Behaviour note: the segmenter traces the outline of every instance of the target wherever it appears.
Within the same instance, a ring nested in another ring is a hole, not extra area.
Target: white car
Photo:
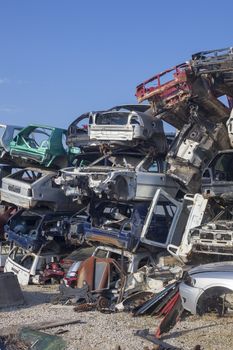
[[[18,247],[13,247],[8,256],[4,268],[4,272],[10,272],[14,273],[17,277],[20,285],[27,285],[31,283],[38,284],[40,283],[40,276],[47,264],[51,262],[58,261],[62,257],[51,253],[40,253],[36,254],[27,252],[25,255],[25,251]]]
[[[179,287],[179,291],[184,309],[194,314],[203,314],[210,311],[216,311],[222,315],[226,310],[226,308],[233,308],[233,296],[231,295],[233,292],[233,262],[220,262],[218,263],[214,263],[201,265],[192,269],[186,273]]]
[[[88,133],[91,140],[108,141],[112,142],[119,141],[123,141],[137,144],[141,140],[145,140],[147,141],[152,138],[159,135],[163,137],[163,144],[159,145],[165,150],[166,146],[166,139],[164,134],[163,125],[160,120],[156,120],[151,114],[147,113],[150,106],[148,105],[123,105],[114,107],[106,111],[98,112],[93,112],[89,114],[89,120]]]
[[[55,184],[53,180],[56,176],[56,172],[48,170],[44,170],[35,168],[25,168],[7,176],[2,179],[2,188],[0,189],[2,202],[9,203],[25,208],[33,208],[36,206],[42,206],[58,210],[76,210],[76,205],[65,196],[63,191]]]

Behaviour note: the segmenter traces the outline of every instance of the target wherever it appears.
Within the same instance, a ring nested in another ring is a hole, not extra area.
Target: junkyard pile
[[[233,48],[195,53],[189,61],[158,74],[137,86],[136,95],[138,102],[148,101],[149,104],[117,106],[107,110],[88,112],[76,119],[66,130],[40,125],[30,125],[26,127],[1,125],[0,155],[1,159],[1,202],[3,211],[0,217],[1,251],[1,263],[5,273],[0,275],[0,291],[4,296],[4,302],[0,299],[0,306],[4,307],[23,304],[18,285],[59,283],[60,293],[50,302],[75,305],[72,313],[97,310],[110,313],[129,310],[134,316],[150,315],[164,316],[154,336],[149,335],[144,331],[137,334],[157,344],[159,349],[185,349],[185,343],[175,348],[161,340],[161,335],[168,332],[180,318],[189,313],[202,315],[208,312],[214,312],[221,316],[230,314],[233,307],[233,63]],[[44,338],[38,333],[21,330],[21,341],[24,336],[33,342]],[[176,128],[176,133],[165,133],[163,125],[163,120]],[[53,348],[58,350],[57,339],[48,337],[46,341],[55,344]],[[59,342],[60,349],[65,348],[65,343]],[[14,273],[18,280],[12,278],[9,272]],[[10,297],[12,289],[16,298]],[[80,348],[78,342],[73,349]]]

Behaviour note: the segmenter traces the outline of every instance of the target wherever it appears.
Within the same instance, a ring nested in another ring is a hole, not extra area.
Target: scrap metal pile
[[[147,100],[148,104],[117,106],[107,110],[89,112],[82,115],[69,126],[67,131],[59,128],[36,125],[24,127],[1,125],[1,200],[6,212],[1,215],[2,245],[5,249],[10,243],[10,251],[5,264],[5,271],[16,273],[21,284],[61,281],[59,301],[73,300],[77,303],[76,310],[99,309],[130,310],[136,315],[149,314],[166,316],[156,336],[167,331],[184,309],[200,314],[213,309],[221,313],[232,307],[229,295],[233,290],[233,114],[232,110],[233,92],[233,49],[229,48],[194,54],[189,61],[156,75],[137,86],[136,96],[139,103]],[[176,133],[164,133],[163,120],[176,128]],[[200,263],[205,265],[182,274],[186,270]],[[206,274],[205,282],[199,277]],[[172,311],[173,317],[167,316]]]

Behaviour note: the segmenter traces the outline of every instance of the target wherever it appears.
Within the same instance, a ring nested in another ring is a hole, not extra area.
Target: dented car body
[[[58,128],[46,126],[36,125],[29,125],[23,129],[18,133],[14,139],[10,144],[10,154],[12,158],[27,164],[29,163],[39,164],[45,167],[53,167],[55,168],[65,166],[67,163],[67,154],[65,140],[66,142],[66,130]]]
[[[65,244],[66,234],[66,225],[62,225],[66,222],[66,218],[73,214],[69,212],[57,212],[41,209],[27,210],[21,209],[14,215],[10,219],[4,228],[5,232],[6,239],[11,242],[20,247],[26,250],[33,252],[39,251],[42,246],[47,246],[49,250],[49,248],[60,251],[60,248]]]
[[[202,178],[202,191],[205,196],[210,197],[220,197],[226,200],[233,200],[233,172],[232,168],[233,160],[233,150],[225,150],[218,153],[212,160],[206,169],[204,170]]]
[[[107,141],[111,143],[118,142],[123,142],[126,146],[132,144],[136,145],[142,140],[148,142],[152,141],[157,147],[158,153],[164,153],[167,147],[166,143],[166,139],[164,134],[163,125],[160,121],[156,121],[150,114],[146,113],[149,108],[149,105],[123,105],[114,107],[112,109],[102,112],[94,112],[90,114],[88,131],[90,140]]]
[[[232,117],[228,120],[231,110],[230,101],[233,96],[233,58],[232,48],[202,52],[193,55],[190,61],[158,74],[144,82],[137,87],[136,94],[139,102],[146,100],[150,102],[151,108],[151,112],[156,119],[162,119],[179,129],[180,131],[167,156],[167,161],[170,166],[168,173],[180,182],[189,192],[194,193],[200,191],[200,185],[201,175],[204,168],[218,151],[230,148],[230,141],[228,135],[231,137],[232,123]],[[228,105],[222,102],[219,98],[225,95],[228,97]]]
[[[220,150],[229,148],[230,146],[227,130],[223,124],[214,124],[204,122],[206,123],[189,123],[185,125],[175,139],[169,150],[166,159],[169,165],[168,174],[178,181],[191,193],[199,192],[201,184],[201,177],[203,169],[210,161],[216,153]]]
[[[174,244],[181,239],[185,224],[187,219],[186,215],[186,211],[181,202],[177,201],[160,188],[156,192],[151,202],[141,202],[127,203],[121,202],[115,203],[113,202],[101,201],[90,210],[90,222],[84,223],[84,234],[79,236],[81,241],[85,240],[89,242],[99,242],[130,251],[136,251],[139,246],[145,246],[150,250],[155,250],[166,249],[169,244]]]
[[[190,102],[198,105],[200,114],[204,119],[208,119],[213,122],[225,122],[229,116],[231,110],[226,105],[219,100],[219,97],[225,95],[233,97],[233,88],[232,79],[233,71],[232,48],[218,50],[205,51],[192,55],[192,59],[189,62],[181,64],[166,70],[156,75],[137,86],[136,91],[136,96],[139,102],[147,100],[150,102],[153,111],[153,115],[166,121],[178,129],[181,129],[187,122],[187,116],[189,113]]]
[[[200,227],[196,227],[196,228],[190,231],[190,242],[192,246],[192,252],[196,253],[212,255],[224,255],[233,256],[233,220],[217,220],[215,221],[209,222],[204,225]]]
[[[66,194],[80,199],[94,195],[98,197],[108,198],[114,200],[151,200],[158,188],[161,188],[175,197],[181,187],[171,177],[165,174],[166,166],[162,158],[159,158],[152,155],[143,156],[136,153],[124,152],[122,153],[113,153],[102,157],[88,166],[80,167],[66,168],[61,170],[61,176],[56,182],[61,185]]]
[[[96,145],[100,146],[108,144],[108,146],[113,147],[118,145],[134,147],[144,143],[148,146],[153,146],[157,153],[164,154],[167,150],[167,140],[164,133],[163,125],[160,121],[156,121],[150,114],[146,113],[150,107],[147,105],[120,105],[104,111],[96,111],[85,113],[79,117],[68,127],[67,140],[68,147],[90,147]]]
[[[39,284],[41,280],[41,276],[47,264],[51,262],[58,261],[60,256],[50,252],[40,252],[39,254],[31,253],[27,252],[26,254],[18,247],[13,247],[9,253],[4,268],[4,272],[10,272],[14,273],[17,277],[20,285],[27,285],[32,283]]]
[[[211,255],[217,257],[224,256],[233,256],[233,205],[232,201],[219,200],[217,197],[208,199],[207,211],[212,213],[212,218],[209,214],[209,218],[205,222],[198,226],[190,230],[189,239],[190,243],[192,247],[192,252],[201,255],[206,254]]]
[[[78,209],[77,205],[68,198],[65,195],[61,188],[58,187],[53,180],[56,176],[57,172],[35,168],[25,168],[3,178],[2,182],[1,193],[1,201],[5,203],[11,203],[17,206],[25,208],[32,208],[36,206],[45,207],[58,210],[73,210]]]

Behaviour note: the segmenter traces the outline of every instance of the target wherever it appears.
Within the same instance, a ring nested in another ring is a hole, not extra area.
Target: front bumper
[[[195,287],[190,286],[183,282],[181,282],[179,288],[179,290],[182,302],[184,309],[192,313],[192,314],[196,314],[197,312],[197,303],[199,298],[203,291],[202,289]]]

